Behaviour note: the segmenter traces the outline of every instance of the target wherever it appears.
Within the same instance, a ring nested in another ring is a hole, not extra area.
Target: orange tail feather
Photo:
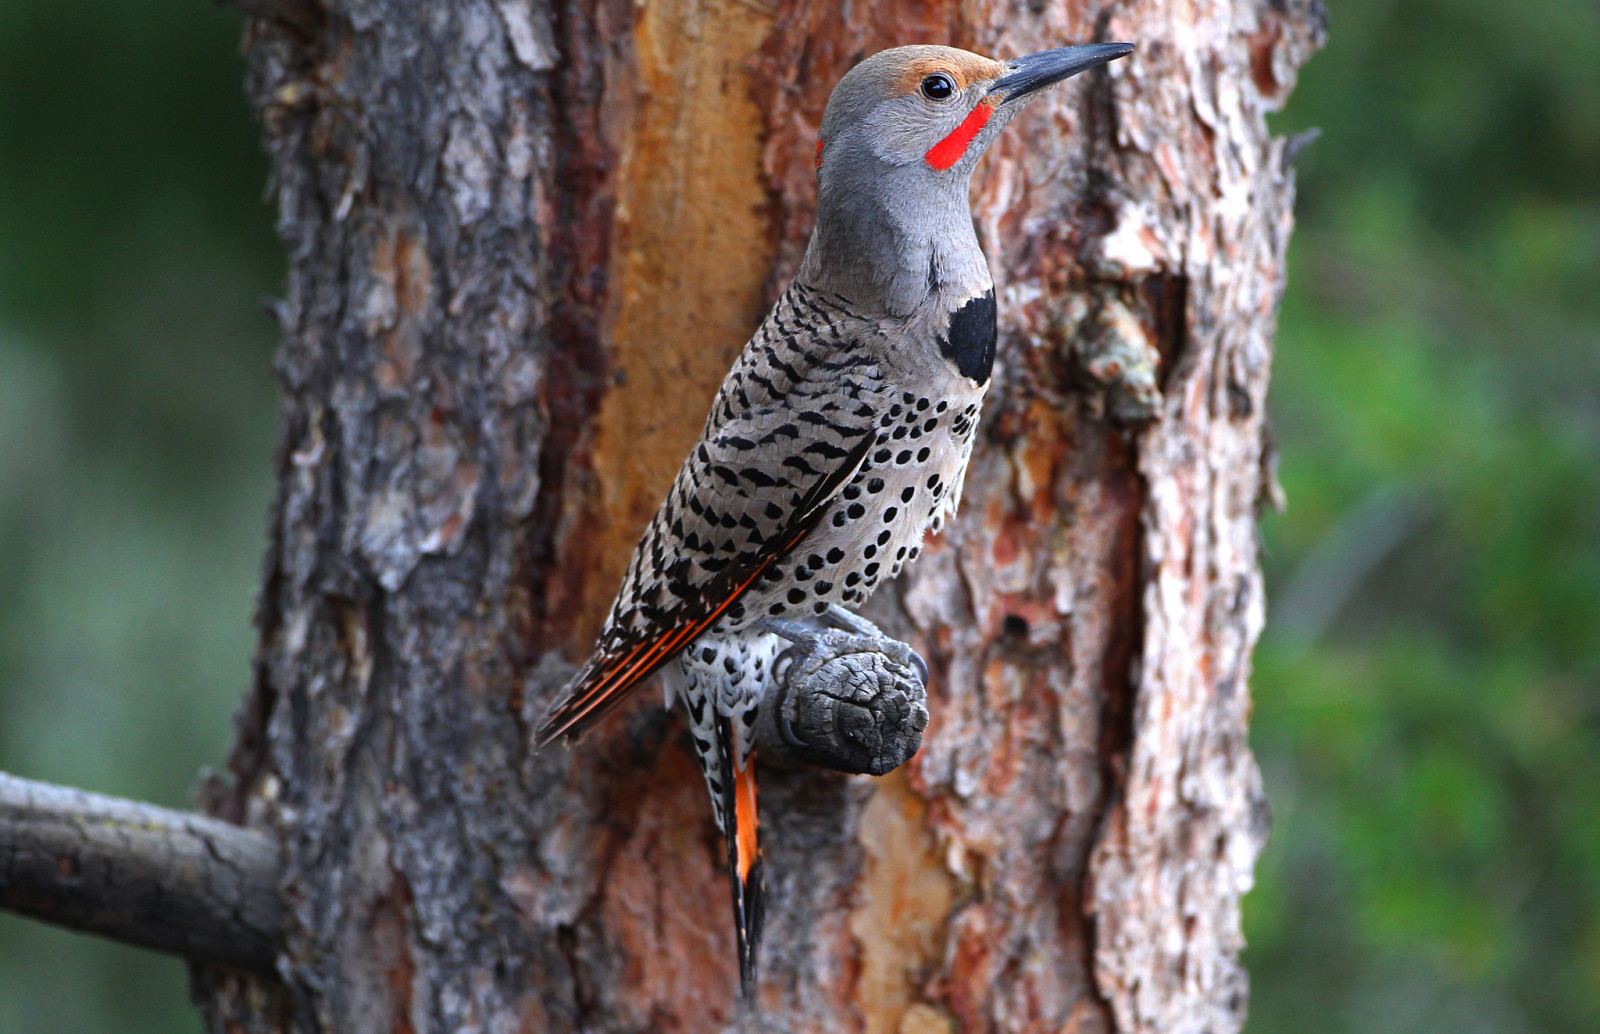
[[[727,820],[728,863],[738,950],[741,991],[747,997],[754,994],[756,979],[756,958],[764,915],[764,898],[759,843],[759,830],[754,755],[749,757],[744,768],[738,768],[730,720],[719,718],[718,731],[731,778],[724,781],[724,814]]]

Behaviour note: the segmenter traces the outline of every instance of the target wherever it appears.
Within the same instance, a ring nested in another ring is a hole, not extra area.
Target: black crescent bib
[[[960,373],[980,385],[986,383],[991,374],[997,338],[997,309],[993,289],[981,296],[971,299],[952,315],[948,337],[939,339],[940,353],[955,364]]]

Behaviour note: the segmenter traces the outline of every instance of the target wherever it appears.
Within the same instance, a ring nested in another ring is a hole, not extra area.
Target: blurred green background
[[[1300,161],[1303,190],[1271,403],[1290,509],[1265,523],[1272,620],[1258,656],[1254,735],[1277,820],[1246,914],[1254,988],[1250,1034],[1470,1032],[1592,1034],[1600,1025],[1600,7],[1591,0],[1336,0],[1329,48],[1313,60],[1277,129],[1325,131]],[[242,96],[238,20],[228,10],[192,0],[57,0],[0,6],[0,770],[185,807],[198,768],[221,761],[248,676],[251,601],[264,539],[276,395],[267,370],[276,332],[260,305],[282,279],[256,129]],[[198,1029],[179,963],[0,914],[0,1032],[166,1032]]]
[[[260,301],[281,284],[283,261],[263,194],[266,164],[243,88],[239,17],[208,0],[0,1],[0,770],[185,807],[199,769],[225,759],[233,711],[248,687],[252,604],[265,541],[277,399],[268,366],[277,334]],[[0,1032],[7,1034],[150,1034],[200,1029],[178,961],[0,914]]]
[[[1302,160],[1301,197],[1271,396],[1289,510],[1267,521],[1269,628],[1258,653],[1253,734],[1277,821],[1245,913],[1253,987],[1252,1034],[1287,1032],[1571,1032],[1600,1032],[1600,5],[1591,0],[1334,0],[1329,47],[1310,63],[1277,129],[1323,128]]]

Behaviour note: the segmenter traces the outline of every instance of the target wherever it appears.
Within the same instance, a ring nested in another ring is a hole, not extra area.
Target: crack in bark
[[[0,774],[0,908],[52,923],[201,961],[272,976],[284,916],[278,895],[280,853],[277,843],[264,834],[212,819]]]
[[[292,990],[264,1005],[257,981],[198,984],[217,1031],[382,1025],[391,1004],[364,925],[385,881],[360,868],[370,841],[416,892],[398,915],[424,1014],[445,1028],[584,1030],[590,1034],[721,1029],[731,1020],[725,892],[702,789],[672,721],[644,705],[568,756],[530,755],[523,721],[541,702],[523,674],[581,640],[626,521],[651,483],[604,414],[638,392],[642,354],[672,391],[616,425],[646,434],[721,378],[697,305],[758,273],[774,288],[794,270],[811,224],[814,136],[829,87],[862,55],[897,43],[941,41],[1006,56],[1087,38],[1135,38],[1140,51],[1125,64],[1037,102],[1000,141],[974,187],[974,214],[1002,286],[1003,365],[960,515],[903,582],[902,614],[938,663],[931,732],[916,761],[884,783],[771,770],[763,788],[764,830],[775,864],[762,994],[767,1029],[1154,1031],[1233,1030],[1238,875],[1250,848],[1237,838],[1225,864],[1182,838],[1193,827],[1215,839],[1245,825],[1190,785],[1199,764],[1220,763],[1227,794],[1249,782],[1243,687],[1224,700],[1204,659],[1231,673],[1254,635],[1255,607],[1193,623],[1215,586],[1255,563],[1248,548],[1204,552],[1240,525],[1214,505],[1261,465],[1252,450],[1270,351],[1270,306],[1256,288],[1282,258],[1261,239],[1287,235],[1287,197],[1237,174],[1275,155],[1250,90],[1270,70],[1273,105],[1287,95],[1310,0],[1281,3],[1283,30],[1260,33],[1259,0],[1075,6],[881,0],[840,8],[778,0],[773,21],[732,42],[699,30],[748,10],[725,2],[474,0],[420,7],[391,0],[319,0],[329,13],[309,42],[276,20],[250,26],[251,96],[265,123],[290,270],[278,369],[286,414],[254,696],[241,727],[232,815],[286,831],[298,921],[283,967]],[[1164,367],[1163,422],[1133,438],[1066,392],[1052,330],[1072,294],[1111,291],[1153,343],[1166,346],[1163,278],[1182,278],[1194,334]],[[734,179],[765,184],[765,241],[738,252],[748,228],[714,227],[720,251],[668,210],[700,166],[675,162],[689,146]],[[402,469],[428,431],[479,467],[471,534],[428,516],[449,511]],[[687,285],[669,307],[639,309],[627,285],[658,293],[668,277],[628,263],[665,255],[664,274],[681,274],[672,249],[752,256]],[[379,670],[363,685],[330,597],[383,609]],[[766,133],[752,162],[746,123],[699,119],[708,104],[743,105],[747,88]],[[420,530],[451,542],[419,558],[391,546]],[[1119,268],[1094,262],[1115,233]],[[1125,852],[1106,841],[1121,825],[1136,831]],[[637,381],[614,392],[614,357]],[[375,499],[393,526],[371,531]],[[1171,707],[1194,733],[1162,726]],[[1029,653],[1018,636],[1066,651]]]

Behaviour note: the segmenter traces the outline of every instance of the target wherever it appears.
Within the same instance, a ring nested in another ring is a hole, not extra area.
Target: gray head
[[[971,174],[979,158],[1029,98],[1075,74],[1132,52],[1132,44],[1114,43],[1059,48],[1004,62],[954,48],[928,45],[899,47],[872,55],[846,74],[833,91],[822,122],[818,146],[818,224],[799,275],[806,281],[839,291],[863,306],[881,305],[889,315],[908,315],[932,296],[948,294],[956,301],[988,288],[987,268],[972,229],[968,197]]]

